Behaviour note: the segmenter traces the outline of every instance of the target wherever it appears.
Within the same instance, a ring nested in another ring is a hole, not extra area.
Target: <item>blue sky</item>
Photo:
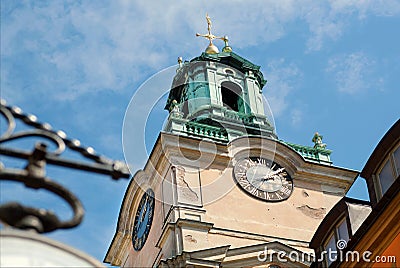
[[[400,93],[397,79],[400,73],[400,1],[285,1],[177,1],[168,5],[160,1],[25,1],[1,0],[1,97],[59,129],[64,130],[69,136],[80,139],[82,143],[111,158],[123,159],[121,135],[125,111],[134,92],[151,75],[175,64],[178,55],[188,60],[200,55],[207,45],[207,40],[195,37],[196,32],[204,33],[206,29],[205,12],[213,19],[213,32],[219,35],[228,35],[234,52],[260,66],[267,81],[264,93],[271,106],[279,138],[293,143],[312,145],[311,139],[315,131],[320,131],[332,152],[332,159],[335,165],[360,170],[382,136],[399,117],[399,105]],[[63,170],[49,169],[49,175],[68,187],[80,197],[87,211],[86,218],[79,228],[68,231],[57,231],[49,236],[81,249],[102,260],[114,233],[120,206],[128,181],[112,181],[104,176]],[[32,191],[10,183],[2,183],[1,201],[12,200],[17,193],[24,202],[33,202],[53,209],[64,217],[70,216],[67,206],[46,193]],[[161,122],[152,122],[146,130],[146,143],[151,144],[162,126]],[[359,179],[349,193],[351,197],[367,198],[363,180]]]

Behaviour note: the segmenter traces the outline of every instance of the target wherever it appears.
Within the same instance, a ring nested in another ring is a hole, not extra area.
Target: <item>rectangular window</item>
[[[333,261],[335,261],[337,257],[337,253],[336,244],[335,235],[332,233],[330,238],[328,242],[325,246],[324,248],[326,252],[325,256],[325,260],[328,267]]]
[[[379,174],[379,179],[382,193],[382,197],[386,191],[387,191],[394,181],[394,178],[390,160],[390,158],[389,158],[382,169]]]
[[[338,240],[345,240],[347,243],[349,239],[349,236],[347,224],[346,220],[347,219],[343,220],[337,228],[338,236]]]
[[[396,173],[397,173],[396,176],[399,176],[400,174],[400,147],[398,147],[394,152],[393,154],[394,158]]]

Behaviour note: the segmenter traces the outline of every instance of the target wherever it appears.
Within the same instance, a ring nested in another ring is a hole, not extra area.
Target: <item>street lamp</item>
[[[96,153],[92,147],[83,147],[79,140],[71,139],[62,131],[53,130],[49,124],[39,122],[36,116],[24,113],[19,107],[8,106],[2,98],[0,105],[0,113],[7,123],[7,127],[0,137],[0,155],[26,161],[25,169],[16,169],[8,168],[0,161],[0,180],[16,181],[24,184],[26,188],[39,189],[44,189],[53,193],[65,200],[71,206],[73,213],[72,219],[66,220],[60,220],[58,216],[49,210],[26,206],[16,202],[11,202],[0,205],[0,220],[5,224],[20,230],[33,230],[34,232],[11,230],[1,230],[2,250],[1,256],[3,265],[41,266],[38,263],[53,265],[71,265],[71,262],[79,265],[99,266],[99,262],[79,251],[38,234],[51,232],[60,229],[74,228],[80,224],[84,215],[84,209],[79,199],[69,190],[57,182],[46,176],[46,165],[52,165],[72,169],[107,175],[115,180],[122,178],[126,179],[130,177],[129,169],[124,162],[111,160]],[[55,150],[49,151],[47,142],[37,142],[32,150],[24,150],[7,146],[7,142],[24,140],[31,137],[36,137],[43,139],[56,146]],[[67,158],[62,155],[67,150],[76,151],[88,161],[79,161]],[[29,129],[16,131],[16,127],[19,123],[25,125]],[[31,252],[33,243],[38,250],[36,256]],[[54,256],[65,256],[62,258],[54,258]],[[24,253],[30,253],[23,258]],[[51,259],[46,261],[46,256]]]

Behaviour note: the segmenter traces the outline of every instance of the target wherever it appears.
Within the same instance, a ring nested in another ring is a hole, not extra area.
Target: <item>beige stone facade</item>
[[[240,137],[226,144],[190,137],[183,137],[168,133],[161,133],[143,171],[136,172],[127,190],[120,213],[117,230],[105,259],[109,264],[126,267],[192,267],[259,267],[273,263],[282,265],[282,261],[276,259],[276,253],[285,251],[288,262],[283,266],[308,267],[312,261],[301,260],[291,261],[287,257],[291,252],[306,253],[312,252],[308,245],[317,228],[326,214],[346,193],[358,174],[356,171],[308,161],[287,145],[276,140],[259,137]],[[293,180],[294,190],[288,199],[280,202],[268,202],[254,197],[242,190],[236,183],[233,173],[233,168],[237,160],[247,156],[272,159],[286,170]],[[149,187],[153,189],[156,199],[154,218],[148,238],[143,248],[139,251],[133,250],[132,241],[133,222],[137,206],[143,192]],[[262,262],[263,252],[267,246],[267,262]]]

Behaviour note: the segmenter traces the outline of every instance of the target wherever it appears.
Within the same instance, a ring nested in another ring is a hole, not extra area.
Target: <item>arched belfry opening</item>
[[[242,88],[238,85],[232,82],[228,81],[221,83],[221,91],[223,106],[234,111],[239,112],[244,112],[244,108],[242,96]]]

